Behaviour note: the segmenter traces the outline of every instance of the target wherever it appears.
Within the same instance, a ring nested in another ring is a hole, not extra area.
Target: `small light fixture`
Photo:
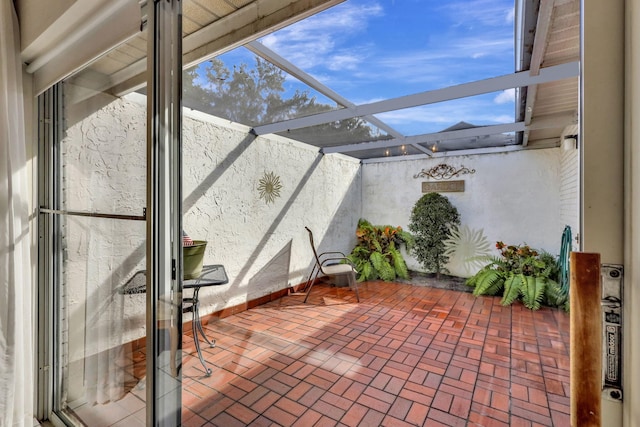
[[[437,146],[438,142],[436,141],[431,148],[432,152],[436,153],[434,152],[436,152],[438,148]]]
[[[561,146],[564,151],[569,151],[577,148],[577,135],[567,135],[563,137],[563,138]]]

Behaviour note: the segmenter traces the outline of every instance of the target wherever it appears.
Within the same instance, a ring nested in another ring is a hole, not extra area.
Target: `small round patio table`
[[[194,342],[198,356],[204,368],[207,377],[211,375],[212,371],[207,365],[202,354],[198,336],[201,335],[203,339],[211,348],[215,347],[215,339],[210,340],[205,333],[201,321],[199,313],[199,293],[201,288],[206,287],[223,285],[228,283],[228,278],[223,265],[204,265],[200,276],[195,279],[183,280],[183,290],[192,289],[193,293],[191,297],[183,298],[183,313],[192,312],[192,329]]]

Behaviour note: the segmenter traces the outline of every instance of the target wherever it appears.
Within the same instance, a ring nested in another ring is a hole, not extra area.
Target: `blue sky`
[[[514,0],[461,0],[445,1],[423,0],[348,0],[341,4],[262,38],[262,43],[349,100],[357,104],[366,103],[493,77],[514,72]],[[514,122],[514,101],[513,90],[427,106],[381,114],[377,116],[405,134],[410,135],[439,131],[460,121],[466,121],[477,125]],[[253,54],[242,48],[219,57],[228,65],[240,62],[253,63]],[[304,88],[293,78],[288,81],[289,89]]]

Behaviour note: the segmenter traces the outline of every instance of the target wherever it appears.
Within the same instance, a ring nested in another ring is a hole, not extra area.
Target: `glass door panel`
[[[147,296],[147,98],[144,93],[147,77],[147,37],[146,30],[62,82],[44,95],[55,99],[49,103],[56,108],[43,108],[41,119],[45,133],[51,134],[41,152],[47,163],[41,170],[47,191],[41,202],[41,219],[49,242],[43,246],[49,248],[50,281],[53,309],[53,410],[65,423],[95,426],[128,425],[147,425],[149,407],[154,411],[157,405],[148,405]]]
[[[59,146],[60,170],[59,180],[61,207],[52,214],[60,216],[61,280],[58,290],[58,342],[62,344],[58,356],[60,379],[60,408],[88,425],[99,426],[125,422],[129,425],[145,425],[146,414],[145,371],[146,306],[145,302],[146,236],[145,217],[146,195],[146,98],[132,91],[121,97],[109,92],[108,81],[97,70],[105,69],[104,62],[113,62],[110,53],[96,63],[62,82],[64,129]]]
[[[62,360],[63,408],[89,426],[106,426],[124,422],[127,426],[145,425],[145,375],[146,371],[145,340],[145,225],[144,221],[86,217],[68,215],[62,219],[64,254],[60,329],[64,347],[61,354]]]

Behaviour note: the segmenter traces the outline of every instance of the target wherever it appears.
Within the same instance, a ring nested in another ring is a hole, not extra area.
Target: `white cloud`
[[[505,114],[503,115],[499,115],[495,116],[490,120],[496,123],[513,123],[514,121],[514,116],[512,115]]]
[[[358,104],[440,88],[502,75],[513,71],[513,0],[453,0],[440,3],[437,13],[444,24],[443,29],[424,27],[424,38],[411,39],[381,51],[380,46],[389,46],[379,40],[393,40],[403,33],[402,28],[389,25],[373,28],[374,19],[385,15],[393,19],[393,9],[387,15],[383,9],[397,7],[389,2],[348,1],[262,38],[264,44],[345,97]],[[513,123],[513,91],[497,94],[488,94],[482,100],[475,98],[380,114],[390,125],[406,127],[408,134],[437,131],[461,121],[477,124]]]
[[[511,24],[512,23],[514,22],[515,16],[515,7],[514,9],[513,7],[509,9],[506,16],[506,22]]]
[[[460,0],[443,3],[442,9],[449,13],[450,18],[461,25],[470,25],[479,24],[488,26],[495,25],[503,25],[505,19],[509,20],[509,16],[513,16],[513,1],[503,0],[499,1],[495,0]],[[513,22],[513,17],[507,22]]]
[[[438,132],[461,121],[465,121],[474,125],[484,125],[508,123],[513,123],[514,117],[509,106],[497,106],[491,102],[491,97],[483,96],[470,98],[457,100],[378,114],[376,116],[390,125],[396,127],[402,132],[406,132],[407,135],[412,135],[425,133]]]
[[[350,54],[335,54],[334,49],[342,44],[341,41],[363,31],[367,28],[370,18],[384,14],[382,6],[376,3],[360,4],[345,3],[318,14],[269,35],[261,39],[263,44],[291,61],[302,69],[308,69],[320,65],[329,67],[337,62],[348,63],[350,69],[363,60],[363,55],[357,55],[353,53],[366,50],[366,46],[349,45]],[[349,61],[345,60],[350,56]]]
[[[358,64],[362,62],[362,58],[357,55],[351,54],[337,54],[330,57],[330,62],[327,66],[330,70],[335,71],[353,70],[356,69]]]
[[[484,33],[480,35],[458,37],[444,34],[424,48],[412,47],[404,52],[401,47],[394,51],[387,51],[372,55],[367,52],[362,52],[362,58],[367,58],[366,67],[358,67],[357,73],[350,77],[362,82],[376,81],[381,84],[398,85],[408,84],[421,85],[424,90],[439,88],[509,73],[513,63],[513,40],[509,36]]]
[[[498,94],[494,99],[495,104],[500,104],[511,103],[515,102],[515,89],[511,88],[512,89],[507,89]]]
[[[440,7],[448,20],[465,21],[477,27],[471,34],[468,29],[455,28],[442,32],[425,31],[429,38],[421,45],[411,40],[391,50],[379,51],[375,43],[380,38],[394,37],[394,26],[386,26],[376,30],[376,36],[361,38],[371,24],[371,19],[385,15],[382,3],[364,2],[346,2],[262,38],[263,43],[302,69],[319,77],[320,81],[345,95],[352,88],[368,84],[378,84],[388,88],[412,85],[419,90],[427,90],[505,74],[505,64],[513,65],[513,29],[505,29],[505,17],[513,8],[513,3],[506,0],[457,0]],[[396,95],[409,94],[407,90]]]

